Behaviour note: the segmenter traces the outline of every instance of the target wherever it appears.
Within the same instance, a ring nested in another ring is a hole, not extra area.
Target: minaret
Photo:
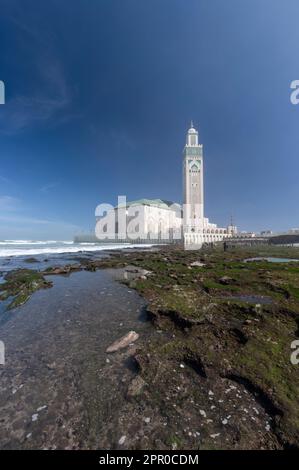
[[[184,219],[185,219],[184,223],[188,226],[188,230],[195,231],[200,226],[202,226],[204,214],[204,204],[203,181],[203,146],[198,143],[198,131],[193,127],[193,123],[191,120],[191,126],[186,137],[186,144],[183,151],[183,176],[184,198]]]

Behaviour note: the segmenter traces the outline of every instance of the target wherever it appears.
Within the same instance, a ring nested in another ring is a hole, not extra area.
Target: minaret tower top
[[[193,146],[198,146],[198,131],[194,128],[192,119],[191,121],[191,125],[188,131],[186,141],[186,146],[190,146],[195,147]]]

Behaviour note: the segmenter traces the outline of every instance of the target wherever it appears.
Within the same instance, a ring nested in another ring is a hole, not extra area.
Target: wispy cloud
[[[40,21],[41,17],[37,9],[28,9],[28,6],[18,0],[2,0],[1,11],[1,16],[7,21],[8,21],[24,34],[26,35],[26,39],[30,38],[38,44],[42,44],[44,48],[49,48],[49,42],[53,34],[51,30],[42,29],[43,34],[41,34]]]
[[[51,220],[39,218],[22,216],[16,215],[17,216],[11,215],[0,215],[0,221],[8,223],[18,224],[24,226],[32,225],[47,226],[51,228],[59,229],[63,230],[68,229],[75,231],[80,230],[80,227],[74,224],[68,223],[62,221],[56,220]]]
[[[47,28],[46,19],[39,10],[28,13],[25,6],[20,2],[8,1],[1,13],[7,22],[9,21],[20,35],[19,47],[27,54],[31,67],[31,75],[35,85],[31,90],[24,89],[16,90],[11,90],[8,83],[7,88],[6,105],[1,109],[0,120],[0,134],[13,135],[38,125],[43,126],[47,124],[56,126],[78,116],[71,111],[72,97],[71,87],[66,77],[64,65],[59,58],[59,52],[57,48],[57,40],[51,29]],[[30,83],[30,77],[25,83]]]
[[[5,195],[1,196],[0,197],[0,210],[3,211],[8,212],[13,211],[18,209],[20,205],[20,203],[19,199],[16,198],[11,196]]]
[[[10,236],[9,234],[13,233],[17,230],[19,235],[23,233],[26,234],[30,233],[33,237],[38,233],[43,233],[45,237],[48,234],[58,237],[62,234],[67,234],[67,236],[71,236],[83,228],[73,223],[65,222],[65,221],[32,216],[28,215],[24,215],[24,205],[20,199],[7,195],[2,195],[0,198],[0,234],[7,234],[4,236]],[[0,235],[1,238],[5,235]]]
[[[51,182],[47,184],[46,184],[39,188],[40,192],[45,193],[45,194],[51,191],[51,190],[56,188],[59,184],[59,182]]]
[[[0,131],[4,134],[14,134],[36,125],[42,125],[49,122],[55,118],[55,124],[72,116],[68,109],[71,102],[71,97],[69,89],[64,78],[61,66],[56,62],[42,61],[39,67],[42,86],[38,88],[41,90],[31,95],[17,95],[11,99],[7,99],[5,107],[0,116]]]
[[[31,239],[72,239],[75,233],[81,232],[82,228],[74,224],[65,222],[60,220],[49,220],[41,218],[23,216],[21,215],[2,215],[0,211],[0,239],[15,238],[22,238],[27,237]]]
[[[8,178],[1,175],[0,176],[0,182],[9,184],[10,182],[11,184],[11,180]]]

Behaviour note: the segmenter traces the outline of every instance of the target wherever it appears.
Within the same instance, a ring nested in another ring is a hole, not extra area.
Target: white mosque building
[[[230,224],[227,228],[219,228],[216,224],[210,223],[208,218],[204,217],[204,172],[203,145],[199,143],[198,133],[191,121],[191,126],[187,133],[185,146],[183,152],[183,205],[160,199],[143,199],[127,202],[124,198],[116,207],[97,213],[96,236],[99,241],[111,241],[137,243],[171,243],[183,241],[186,249],[199,249],[203,244],[220,241],[235,234],[237,228]]]

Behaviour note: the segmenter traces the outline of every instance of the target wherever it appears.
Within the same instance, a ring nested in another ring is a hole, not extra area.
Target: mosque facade
[[[129,202],[125,200],[109,210],[105,211],[97,216],[96,231],[97,240],[105,241],[152,243],[168,243],[183,242],[186,249],[198,249],[205,243],[211,243],[223,240],[234,235],[236,231],[236,227],[232,225],[222,228],[211,222],[205,217],[204,204],[204,168],[203,145],[199,143],[199,135],[192,123],[186,135],[186,141],[183,151],[183,205],[170,201],[159,199],[142,199]]]

